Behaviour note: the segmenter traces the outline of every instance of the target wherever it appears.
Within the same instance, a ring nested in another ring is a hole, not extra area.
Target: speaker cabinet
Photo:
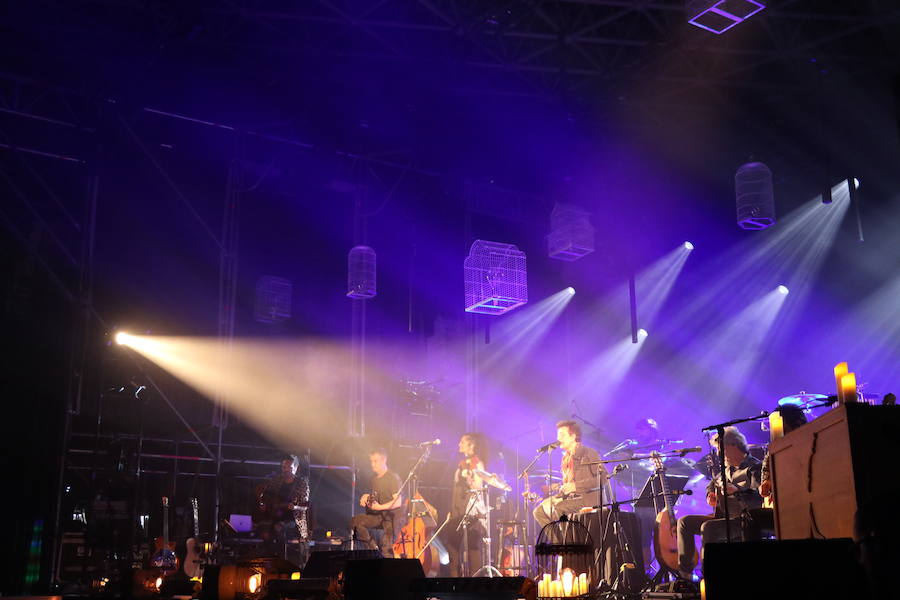
[[[489,578],[483,577],[461,578],[430,578],[413,581],[413,600],[420,600],[430,599],[453,600],[537,600],[537,585],[531,578],[521,577],[505,577]]]
[[[820,540],[808,539],[804,540],[759,541],[736,543],[709,543],[704,546],[704,580],[707,600],[757,600],[762,597],[768,600],[795,600],[799,598],[844,598],[863,599],[868,597],[865,577],[852,552],[852,541],[848,539],[834,539]]]
[[[424,574],[421,562],[414,559],[386,559],[382,558],[371,560],[349,560],[344,571],[344,595],[346,600],[407,600],[412,598],[410,590],[413,581],[424,578]]]

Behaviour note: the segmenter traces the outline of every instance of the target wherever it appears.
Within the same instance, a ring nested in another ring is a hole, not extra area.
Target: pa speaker
[[[867,598],[865,575],[855,560],[850,539],[829,539],[821,540],[807,539],[801,540],[758,541],[735,543],[709,543],[704,546],[703,568],[706,596],[706,600],[773,600],[805,598]]]
[[[344,596],[346,600],[407,600],[412,598],[410,590],[412,581],[424,578],[424,574],[421,562],[415,559],[386,559],[382,558],[371,560],[351,560],[346,563],[344,574]]]
[[[493,578],[481,577],[459,578],[434,578],[420,579],[413,582],[413,599],[418,600],[430,599],[453,600],[537,600],[537,587],[533,579],[520,577],[501,577]]]
[[[383,556],[378,550],[372,549],[364,550],[312,552],[302,572],[303,578],[336,578],[339,573],[343,572],[348,561],[367,559],[379,559]]]

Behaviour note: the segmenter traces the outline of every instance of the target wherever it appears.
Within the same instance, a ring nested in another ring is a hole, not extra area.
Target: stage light
[[[120,332],[116,333],[114,339],[117,345],[127,345],[131,339],[131,337],[128,333],[120,331]]]
[[[638,330],[637,335],[638,339],[641,340],[647,338],[649,334],[646,329],[642,328]]]
[[[685,241],[683,245],[684,249],[690,251],[694,249],[694,245],[689,241]]]
[[[250,594],[254,594],[261,588],[262,584],[262,573],[255,573],[249,577],[247,581],[247,588]]]
[[[566,288],[566,290],[570,295],[574,295],[575,294],[575,290],[574,288],[570,286],[571,287]]]
[[[860,185],[860,180],[857,178],[853,178],[854,187],[857,189],[859,189]]]
[[[154,584],[157,591],[161,589],[163,582],[163,577],[159,577],[155,580]]]
[[[777,288],[778,292],[784,295],[786,295],[789,293],[789,289],[785,286],[780,284]]]

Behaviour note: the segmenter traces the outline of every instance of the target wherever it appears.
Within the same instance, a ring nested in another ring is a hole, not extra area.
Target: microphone
[[[417,447],[436,446],[440,445],[442,441],[438,438],[436,439],[427,441],[417,444]]]
[[[693,490],[689,489],[685,489],[681,490],[674,490],[669,492],[668,494],[662,493],[657,494],[657,496],[663,496],[667,495],[672,496],[689,495],[693,495]]]
[[[626,463],[621,463],[619,464],[614,467],[613,472],[610,476],[614,476],[628,469],[629,467]]]
[[[672,451],[675,452],[679,452],[682,457],[688,453],[699,452],[703,451],[703,447],[692,447],[688,448],[684,448]]]
[[[539,453],[546,452],[553,449],[561,447],[560,446],[560,442],[556,441],[558,442],[553,442],[545,445],[541,447],[536,451]]]

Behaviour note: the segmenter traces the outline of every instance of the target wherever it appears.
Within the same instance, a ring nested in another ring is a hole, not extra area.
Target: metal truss
[[[593,85],[624,87],[653,81],[655,93],[670,97],[693,88],[719,86],[770,90],[796,87],[790,69],[825,54],[829,63],[871,68],[887,67],[890,57],[880,38],[883,27],[900,25],[900,9],[863,8],[840,3],[787,0],[771,3],[768,9],[721,37],[687,25],[682,0],[659,1],[639,0],[409,0],[314,0],[284,8],[282,3],[269,0],[232,0],[224,7],[207,9],[206,17],[211,33],[226,34],[206,41],[239,49],[284,54],[334,55],[429,65],[464,91],[542,95],[564,93]],[[484,81],[485,89],[472,88],[471,81]]]

